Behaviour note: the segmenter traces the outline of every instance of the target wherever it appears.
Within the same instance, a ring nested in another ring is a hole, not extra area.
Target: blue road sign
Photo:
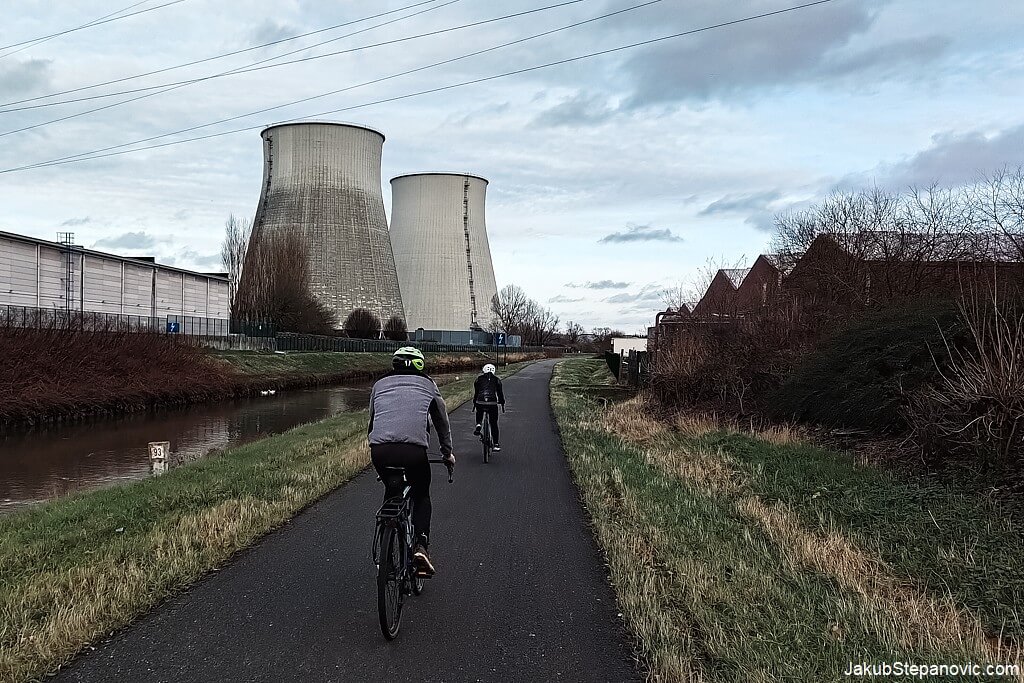
[[[175,321],[176,322],[167,321],[167,333],[179,333],[179,322]]]
[[[506,346],[506,336],[504,332],[499,332],[495,334],[495,344],[498,346]]]

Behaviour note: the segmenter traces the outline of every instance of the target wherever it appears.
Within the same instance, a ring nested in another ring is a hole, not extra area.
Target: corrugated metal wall
[[[228,287],[226,280],[178,271],[162,270],[159,265],[146,265],[112,256],[80,250],[69,253],[57,245],[0,236],[0,305],[21,306],[48,309],[66,309],[68,289],[68,258],[72,260],[71,292],[73,309],[100,313],[151,316],[179,315],[223,319],[229,318]],[[156,287],[154,291],[154,273],[156,273]]]
[[[392,178],[392,205],[391,236],[409,329],[469,330],[473,322],[487,330],[491,318],[490,303],[497,290],[486,230],[485,209],[487,181],[476,176],[449,174],[416,174]]]

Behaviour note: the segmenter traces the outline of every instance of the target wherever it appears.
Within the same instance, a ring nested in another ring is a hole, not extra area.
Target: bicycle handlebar
[[[429,464],[442,464],[446,466],[449,475],[448,482],[453,484],[453,475],[454,467],[447,461],[443,459],[428,459]]]

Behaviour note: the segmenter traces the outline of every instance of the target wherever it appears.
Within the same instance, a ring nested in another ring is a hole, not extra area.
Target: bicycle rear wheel
[[[481,440],[483,451],[483,462],[488,463],[492,445],[490,432],[489,417],[485,416],[483,425],[482,427]]]
[[[393,640],[397,635],[399,630],[404,599],[403,583],[406,566],[406,549],[396,526],[392,523],[385,526],[381,538],[381,552],[377,578],[378,615],[382,633],[387,640]]]

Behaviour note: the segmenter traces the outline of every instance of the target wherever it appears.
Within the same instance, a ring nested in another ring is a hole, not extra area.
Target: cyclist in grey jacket
[[[393,354],[393,371],[374,383],[370,398],[369,441],[373,465],[383,477],[385,468],[404,468],[407,482],[412,486],[413,524],[416,534],[414,557],[418,571],[430,575],[435,571],[427,553],[429,543],[431,508],[429,492],[431,473],[427,454],[431,422],[436,429],[442,455],[451,468],[455,463],[450,425],[444,401],[435,383],[424,372],[424,358],[422,352],[413,347],[403,347]],[[385,490],[385,500],[398,492]]]

